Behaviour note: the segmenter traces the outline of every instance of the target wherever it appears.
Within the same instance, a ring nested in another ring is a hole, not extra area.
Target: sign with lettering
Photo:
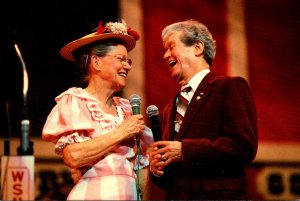
[[[34,156],[2,156],[1,161],[1,190],[3,193],[3,200],[34,200]]]

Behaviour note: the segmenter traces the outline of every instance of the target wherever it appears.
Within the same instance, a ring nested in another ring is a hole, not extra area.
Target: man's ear
[[[198,56],[202,54],[203,54],[204,48],[204,43],[201,41],[196,42],[194,45],[195,49],[194,52],[195,50],[195,55]]]

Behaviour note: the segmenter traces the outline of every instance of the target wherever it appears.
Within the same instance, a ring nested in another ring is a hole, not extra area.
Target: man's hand
[[[166,166],[172,162],[177,162],[182,160],[182,149],[181,151],[182,146],[181,142],[177,141],[160,141],[153,143],[151,152],[150,153],[150,170],[153,174],[157,176],[161,176],[164,174],[163,170],[165,166]]]

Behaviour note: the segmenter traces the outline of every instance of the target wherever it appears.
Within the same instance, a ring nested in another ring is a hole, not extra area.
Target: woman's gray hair
[[[82,79],[83,85],[87,85],[90,78],[90,72],[89,65],[91,61],[91,56],[94,55],[101,57],[105,56],[107,53],[111,52],[116,45],[121,43],[114,41],[103,41],[99,42],[95,42],[88,45],[82,47],[77,50],[75,50],[73,54],[77,64],[79,67],[80,72]]]
[[[190,19],[192,20],[188,20],[174,23],[169,25],[164,28],[161,35],[163,43],[165,43],[165,42],[172,33],[177,31],[182,33],[181,37],[181,41],[187,46],[191,46],[195,44],[197,42],[202,41],[204,44],[204,58],[209,65],[212,66],[213,61],[215,57],[216,51],[216,42],[213,38],[207,27],[203,24],[196,20]]]

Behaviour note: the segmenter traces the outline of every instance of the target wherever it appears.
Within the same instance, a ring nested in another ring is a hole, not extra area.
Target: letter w
[[[13,181],[16,182],[17,180],[22,181],[23,179],[24,172],[23,171],[21,172],[17,171],[17,172],[12,171],[12,173]]]

